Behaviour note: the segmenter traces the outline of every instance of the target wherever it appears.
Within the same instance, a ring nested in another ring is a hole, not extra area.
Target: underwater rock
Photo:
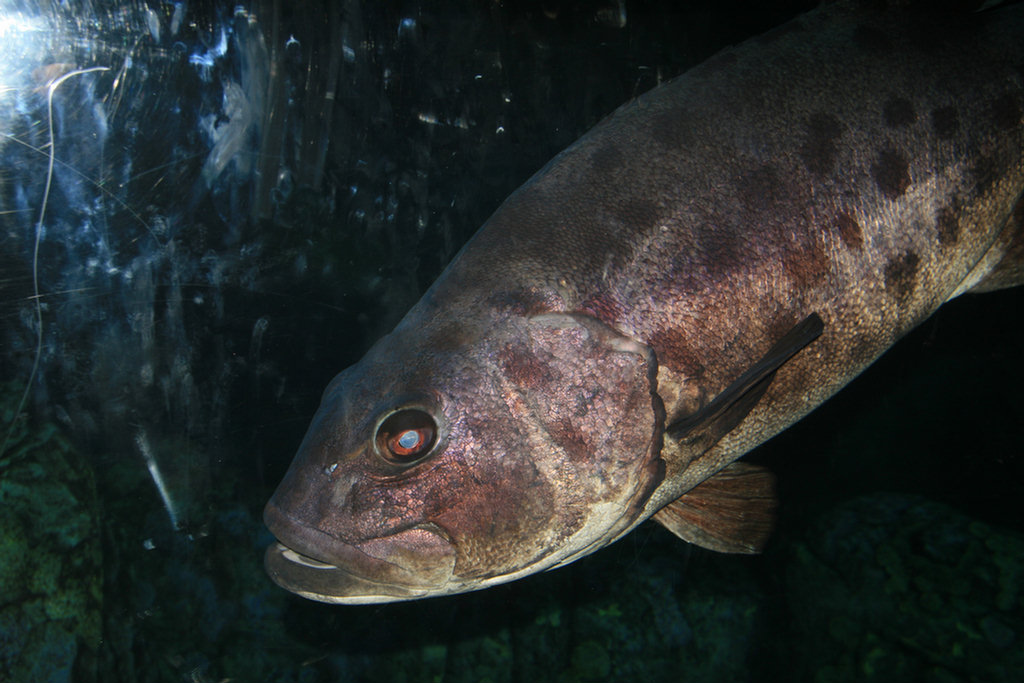
[[[96,680],[96,653],[101,641],[102,559],[95,484],[92,468],[51,423],[30,428],[24,419],[15,421],[15,406],[22,389],[10,383],[0,390],[0,412],[3,424],[12,425],[0,457],[0,681],[73,681],[84,683]]]
[[[807,541],[794,545],[787,578],[797,660],[804,668],[798,680],[843,682],[848,681],[983,681],[994,683],[1017,680],[1024,667],[1024,649],[1019,645],[1024,628],[1024,577],[1018,559],[1024,555],[1024,540],[1019,533],[997,529],[966,516],[949,507],[917,497],[892,494],[877,494],[852,500],[822,518]]]
[[[641,528],[636,538],[595,554],[589,561],[478,594],[400,604],[384,609],[374,606],[357,606],[341,609],[291,600],[288,620],[294,624],[316,623],[318,635],[327,634],[334,645],[329,661],[336,679],[373,682],[520,683],[526,681],[556,681],[560,683],[590,683],[627,681],[704,683],[762,681],[766,606],[770,599],[757,576],[762,558],[723,558],[682,544],[668,532],[651,524]]]

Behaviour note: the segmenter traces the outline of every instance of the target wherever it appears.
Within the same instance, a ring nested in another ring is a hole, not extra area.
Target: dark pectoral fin
[[[769,538],[774,524],[776,504],[774,476],[764,468],[739,462],[734,462],[653,515],[653,519],[687,542],[718,552],[750,554],[760,552]]]
[[[812,313],[799,323],[774,345],[760,360],[733,382],[721,393],[699,411],[675,422],[667,427],[666,435],[684,443],[687,449],[700,453],[709,449],[737,425],[750,411],[766,391],[777,370],[796,353],[816,339],[823,332],[823,322],[816,313]]]
[[[731,553],[755,553],[760,551],[771,533],[776,505],[773,475],[765,469],[735,461],[657,512],[653,518],[684,540],[712,550]],[[782,337],[763,357],[702,409],[668,426],[665,433],[696,457],[704,453],[741,422],[763,395],[780,367],[823,332],[823,321],[813,312]]]

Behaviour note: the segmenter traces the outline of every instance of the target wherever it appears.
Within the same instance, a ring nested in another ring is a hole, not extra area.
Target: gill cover
[[[289,473],[265,509],[265,521],[280,542],[266,551],[267,570],[278,585],[307,597],[328,602],[383,602],[474,590],[572,561],[614,540],[636,522],[648,498],[664,476],[659,454],[665,414],[655,390],[656,363],[651,349],[589,316],[560,313],[502,317],[472,334],[438,320],[416,325],[415,311],[398,328],[331,383]],[[441,339],[462,339],[459,345],[439,343]]]

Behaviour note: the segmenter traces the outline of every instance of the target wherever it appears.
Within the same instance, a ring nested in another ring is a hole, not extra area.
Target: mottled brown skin
[[[268,571],[283,587],[331,603],[388,601],[472,590],[571,561],[612,541],[823,402],[945,301],[961,292],[1021,283],[1024,151],[1024,5],[976,15],[878,11],[878,3],[834,3],[715,57],[681,77],[625,105],[546,166],[503,204],[407,317],[360,362],[333,381],[295,461],[267,509],[267,524],[292,554],[275,545],[267,554]],[[822,317],[825,333],[783,366],[747,418],[706,452],[690,452],[665,435],[665,426],[700,410],[809,313]],[[441,438],[428,457],[406,468],[387,464],[372,445],[381,416],[410,404],[437,417]]]

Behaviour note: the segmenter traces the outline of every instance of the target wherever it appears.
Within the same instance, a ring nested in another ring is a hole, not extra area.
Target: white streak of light
[[[149,472],[160,495],[170,519],[171,525],[175,530],[179,530],[178,514],[176,506],[170,494],[148,442],[145,432],[140,430],[137,434],[135,440],[137,446],[144,458]]]

